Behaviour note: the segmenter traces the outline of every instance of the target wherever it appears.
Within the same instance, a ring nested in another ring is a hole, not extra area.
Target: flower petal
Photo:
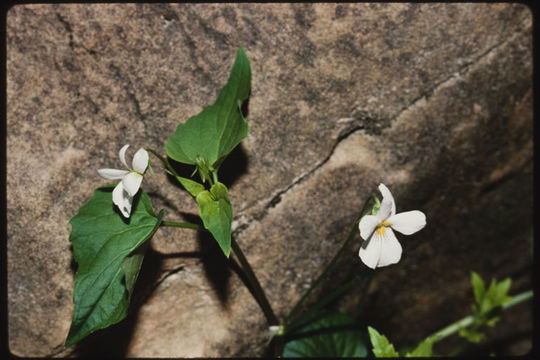
[[[386,227],[382,235],[381,249],[378,263],[376,267],[381,267],[397,263],[401,258],[402,252],[402,248],[391,228]],[[379,235],[378,231],[374,235]]]
[[[363,263],[367,266],[373,269],[377,267],[381,253],[381,249],[382,239],[375,231],[368,241],[364,241],[359,251],[359,256]]]
[[[148,165],[149,156],[148,153],[145,149],[141,148],[135,153],[132,163],[132,169],[142,174],[144,173]]]
[[[381,183],[378,188],[381,193],[383,197],[380,208],[376,215],[380,222],[395,214],[396,210],[395,202],[393,197],[389,189],[385,185]]]
[[[129,169],[129,165],[128,167],[125,157],[125,155],[126,151],[129,146],[129,144],[126,144],[121,148],[119,152],[119,156],[121,161],[124,165],[125,167]]]
[[[414,210],[396,214],[387,219],[393,229],[405,235],[409,235],[414,233],[422,229],[426,224],[426,217],[424,213],[418,210]]]
[[[100,176],[106,179],[112,180],[116,180],[121,179],[130,171],[125,170],[113,169],[103,168],[105,169],[98,169],[97,171]]]
[[[113,202],[119,209],[124,217],[129,218],[132,206],[133,197],[128,194],[123,185],[121,181],[114,189],[112,193]]]
[[[124,188],[127,192],[132,197],[136,194],[139,189],[143,179],[143,176],[137,173],[133,172],[129,172],[126,176],[123,177],[122,182]]]
[[[367,240],[371,235],[380,222],[376,216],[372,215],[366,215],[361,218],[361,219],[359,223],[360,237],[361,235],[362,239]]]

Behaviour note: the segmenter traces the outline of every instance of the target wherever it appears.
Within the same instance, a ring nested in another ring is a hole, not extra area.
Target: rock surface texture
[[[223,164],[220,176],[229,188],[234,210],[233,235],[243,248],[279,317],[285,316],[342,243],[366,198],[383,182],[394,192],[398,211],[421,209],[427,216],[427,228],[410,237],[399,236],[404,250],[400,264],[376,270],[365,298],[358,292],[338,306],[365,314],[364,320],[401,345],[415,341],[468,314],[473,297],[469,283],[470,269],[485,278],[513,276],[512,294],[530,288],[532,221],[533,124],[532,119],[532,14],[526,6],[515,4],[360,4],[95,4],[17,5],[7,12],[7,214],[8,330],[10,352],[21,357],[101,355],[139,357],[189,357],[262,356],[268,339],[267,323],[255,300],[212,243],[189,230],[160,229],[153,239],[142,269],[130,316],[117,326],[94,334],[76,347],[62,348],[71,322],[74,266],[69,242],[70,220],[98,186],[108,183],[97,175],[97,168],[120,166],[116,152],[129,142],[128,159],[138,147],[151,147],[164,154],[164,143],[178,125],[213,101],[226,80],[239,44],[245,47],[252,66],[252,90],[248,105],[250,134]],[[165,208],[171,221],[193,220],[197,213],[196,203],[163,174],[155,160],[156,175],[142,183],[156,209]],[[489,335],[491,341],[517,338],[499,351],[520,355],[531,348],[531,303],[513,308]],[[358,259],[359,235],[342,265],[344,275],[365,266]]]

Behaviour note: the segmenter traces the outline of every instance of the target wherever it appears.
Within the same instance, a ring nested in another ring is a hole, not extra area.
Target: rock
[[[404,249],[401,264],[376,270],[365,298],[360,288],[338,305],[346,311],[358,310],[364,320],[398,344],[412,343],[469,313],[472,296],[469,284],[470,269],[487,278],[513,276],[516,292],[530,287],[532,215],[532,17],[527,7],[516,4],[38,4],[13,6],[7,14],[7,248],[9,349],[15,355],[25,357],[92,355],[143,357],[262,356],[268,339],[267,325],[258,304],[210,240],[187,230],[159,229],[143,265],[130,316],[118,325],[93,335],[74,348],[62,349],[71,322],[74,266],[69,241],[69,220],[97,187],[107,183],[96,174],[98,168],[119,166],[117,151],[128,142],[130,155],[139,147],[151,147],[164,154],[164,143],[179,124],[212,102],[227,79],[238,45],[244,46],[252,63],[252,92],[248,104],[250,134],[222,165],[219,178],[229,187],[234,210],[233,233],[254,268],[278,316],[284,317],[341,245],[364,202],[382,181],[393,191],[399,211],[419,209],[427,214],[428,227],[413,236],[398,236]],[[191,198],[163,174],[155,161],[156,176],[147,178],[143,185],[156,209],[166,208],[169,221],[195,221],[198,208]],[[497,326],[492,339],[505,339],[519,329],[526,341],[502,351],[519,352],[531,347],[530,307],[523,305]],[[366,267],[358,260],[359,236],[341,263],[340,273],[325,283],[316,296],[332,289],[335,283]]]

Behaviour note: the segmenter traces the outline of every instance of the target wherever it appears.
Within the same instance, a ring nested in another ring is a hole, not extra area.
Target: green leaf
[[[145,241],[144,243],[134,250],[132,254],[128,255],[124,260],[121,265],[125,275],[126,288],[129,294],[129,299],[133,294],[133,290],[148,246],[149,242]]]
[[[161,222],[164,210],[157,217],[153,211],[149,197],[142,191],[134,198],[133,209],[129,220],[125,221],[114,206],[112,200],[112,190],[115,186],[108,186],[96,190],[92,198],[80,208],[78,213],[69,221],[72,227],[70,238],[73,248],[74,258],[78,265],[74,283],[74,311],[71,327],[65,344],[66,348],[76,343],[91,333],[119,322],[126,316],[131,296],[143,259],[148,239],[155,233]]]
[[[372,208],[370,213],[371,215],[375,215],[377,214],[379,210],[381,205],[380,201],[377,196],[373,195],[374,203],[373,207]]]
[[[330,358],[343,357],[366,357],[368,352],[366,345],[366,337],[361,330],[356,327],[353,319],[346,315],[341,313],[327,313],[311,322],[289,335],[292,339],[285,344],[283,352],[283,357],[326,357]]]
[[[490,327],[492,327],[496,325],[496,324],[500,319],[500,317],[498,316],[494,316],[486,321],[486,325]]]
[[[492,304],[493,308],[501,306],[508,302],[512,300],[512,297],[507,294],[509,290],[512,282],[510,278],[506,278],[504,281],[498,282],[493,278],[488,290],[486,294],[486,298],[488,298]]]
[[[464,338],[473,343],[479,343],[485,336],[483,333],[475,329],[464,328],[459,330],[459,336],[460,336]]]
[[[376,357],[399,357],[398,353],[393,346],[386,337],[387,336],[382,335],[376,330],[368,325],[368,331],[371,343],[373,348],[371,349]]]
[[[499,283],[496,279],[492,279],[489,287],[486,292],[484,282],[476,272],[471,272],[471,281],[475,298],[475,304],[473,308],[477,316],[483,317],[490,313],[494,309],[499,307],[510,301],[513,298],[507,294],[511,285],[511,279],[507,278]]]
[[[209,171],[217,170],[221,160],[234,149],[237,144],[248,135],[249,127],[241,112],[242,103],[248,98],[250,89],[251,73],[249,61],[243,48],[239,47],[236,58],[227,83],[221,90],[214,104],[204,108],[202,112],[188,119],[186,123],[178,125],[175,133],[166,141],[166,151],[169,157],[179,162],[194,165],[204,162],[210,166]]]
[[[485,286],[484,282],[480,276],[475,272],[471,270],[471,282],[473,289],[474,294],[476,303],[479,304],[481,303],[485,293]]]
[[[198,193],[196,197],[196,201],[199,206],[200,212],[200,216],[203,221],[204,227],[212,233],[226,257],[230,256],[231,238],[232,206],[229,200],[227,188],[221,183],[217,182],[211,187],[210,191],[206,190]]]
[[[484,282],[477,273],[471,271],[471,281],[475,298],[475,303],[472,308],[474,312],[474,322],[468,327],[459,330],[459,336],[466,338],[469,342],[477,343],[484,339],[485,335],[479,329],[486,325],[492,327],[501,319],[496,315],[503,305],[512,300],[512,296],[507,295],[511,285],[510,277],[498,283],[496,279],[492,279],[489,288],[486,290]]]
[[[201,184],[193,180],[179,176],[176,176],[177,179],[188,192],[194,197],[196,197],[200,192],[205,191],[205,187]]]
[[[433,346],[436,340],[436,338],[432,337],[428,337],[422,341],[415,349],[410,352],[406,354],[406,357],[432,357],[433,355]]]

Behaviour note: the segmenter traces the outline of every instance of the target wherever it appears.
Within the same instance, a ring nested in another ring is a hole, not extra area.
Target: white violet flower
[[[360,220],[359,225],[360,235],[364,241],[359,251],[359,256],[364,263],[369,267],[373,269],[397,263],[401,259],[402,248],[393,231],[393,229],[405,235],[410,235],[422,229],[426,224],[426,218],[425,214],[417,210],[409,211],[396,214],[396,208],[393,196],[387,187],[381,183],[378,187],[383,197],[379,210],[376,215],[366,215]]]
[[[129,218],[132,206],[133,198],[140,188],[144,174],[148,165],[149,157],[148,153],[145,149],[141,148],[133,155],[132,168],[129,167],[125,159],[125,154],[129,145],[124,145],[119,152],[119,156],[121,161],[128,170],[112,169],[107,168],[98,170],[98,174],[105,179],[114,180],[121,180],[112,192],[113,203],[119,208],[124,217]]]

